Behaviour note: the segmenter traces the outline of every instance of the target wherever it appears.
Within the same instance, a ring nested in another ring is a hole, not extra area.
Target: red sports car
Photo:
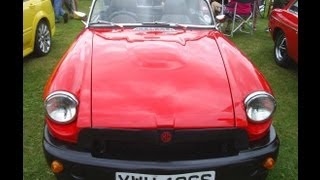
[[[274,9],[271,13],[269,19],[269,29],[273,39],[275,43],[274,50],[275,61],[279,65],[283,67],[288,67],[288,66],[292,60],[298,64],[298,0],[292,0],[282,9]]]
[[[44,91],[44,104],[46,112],[43,144],[47,162],[58,179],[149,180],[192,180],[247,179],[265,179],[269,169],[273,168],[278,155],[279,141],[275,129],[272,125],[272,116],[276,107],[276,102],[269,84],[258,70],[239,49],[218,30],[207,0],[93,0],[86,26],[63,57],[48,81]]]

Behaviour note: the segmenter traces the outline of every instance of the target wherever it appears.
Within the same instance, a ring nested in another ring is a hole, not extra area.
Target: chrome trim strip
[[[44,102],[44,106],[45,112],[48,118],[56,123],[61,124],[68,124],[72,122],[76,119],[77,115],[79,102],[75,95],[72,94],[66,91],[55,91],[51,93],[46,97],[46,98]],[[63,122],[57,121],[51,118],[47,111],[46,106],[47,101],[48,101],[53,98],[57,96],[64,97],[71,99],[73,101],[75,101],[76,105],[76,112],[73,118],[72,118],[68,121],[67,122]]]
[[[273,95],[270,94],[264,91],[258,91],[254,92],[250,94],[245,98],[244,102],[246,113],[247,116],[250,121],[254,123],[262,123],[269,119],[274,113],[276,109],[277,105],[276,101]],[[270,97],[273,101],[274,105],[274,109],[272,113],[265,119],[260,121],[253,120],[249,118],[247,112],[248,104],[253,100],[262,96],[266,96]]]

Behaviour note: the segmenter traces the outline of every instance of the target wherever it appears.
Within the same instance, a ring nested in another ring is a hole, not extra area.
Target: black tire
[[[50,28],[48,25],[48,23],[42,20],[38,23],[36,31],[34,47],[34,51],[37,56],[42,56],[46,55],[50,52],[51,48],[51,33]]]
[[[274,54],[275,62],[280,66],[286,68],[288,67],[290,63],[290,59],[287,52],[287,43],[285,35],[282,31],[279,31],[276,35],[274,50]]]

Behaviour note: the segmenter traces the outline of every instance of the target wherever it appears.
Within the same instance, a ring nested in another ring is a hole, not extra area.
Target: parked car
[[[55,31],[55,18],[52,4],[50,0],[23,0],[23,58],[33,52],[38,56],[42,56],[48,54],[51,48],[51,38]]]
[[[292,61],[298,64],[298,0],[292,0],[282,9],[277,8],[272,11],[269,18],[269,31],[275,43],[274,48],[274,52],[275,62],[279,65],[283,67],[287,67]]]
[[[126,180],[131,179],[158,180],[266,179],[269,170],[273,168],[278,155],[279,140],[272,122],[272,116],[276,107],[276,102],[268,82],[246,56],[227,38],[219,31],[207,0],[156,0],[152,1],[132,0],[93,0],[86,25],[57,65],[46,85],[43,96],[46,111],[43,143],[46,160],[58,179],[91,179]]]

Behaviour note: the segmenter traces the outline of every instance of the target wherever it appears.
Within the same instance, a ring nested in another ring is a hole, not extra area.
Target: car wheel
[[[279,31],[276,36],[274,50],[275,62],[280,66],[285,68],[289,66],[290,60],[288,56],[287,49],[287,43],[285,35],[282,31]]]
[[[35,54],[39,56],[43,56],[49,53],[49,52],[51,48],[51,34],[50,29],[48,25],[45,21],[40,21],[38,24],[36,31],[35,42]]]

